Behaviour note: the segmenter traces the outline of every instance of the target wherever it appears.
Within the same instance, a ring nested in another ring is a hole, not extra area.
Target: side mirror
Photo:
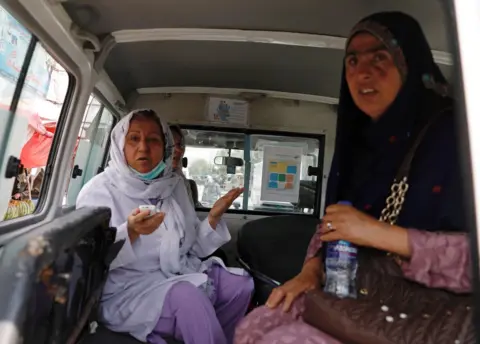
[[[183,168],[187,168],[188,164],[188,159],[187,157],[183,157],[182,160],[182,166]]]

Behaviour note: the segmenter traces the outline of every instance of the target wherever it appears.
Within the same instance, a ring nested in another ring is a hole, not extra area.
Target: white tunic
[[[152,235],[140,236],[132,245],[128,237],[126,224],[127,218],[135,208],[143,204],[155,204],[157,200],[139,199],[132,195],[128,198],[103,172],[86,184],[80,193],[77,202],[77,208],[89,206],[105,206],[112,210],[111,226],[117,227],[116,241],[125,240],[123,247],[112,263],[101,301],[101,318],[105,325],[113,331],[129,333],[141,341],[146,341],[147,334],[151,333],[159,319],[166,294],[171,286],[178,281],[188,281],[197,286],[206,283],[207,279],[205,272],[215,259],[222,265],[221,261],[213,257],[203,263],[198,257],[208,256],[231,239],[228,229],[223,221],[218,224],[216,230],[212,229],[207,219],[200,222],[190,202],[183,182],[177,183],[170,198],[156,205],[166,214],[163,224]],[[175,221],[183,223],[184,233],[172,230]],[[244,274],[243,269],[227,269],[234,274]]]

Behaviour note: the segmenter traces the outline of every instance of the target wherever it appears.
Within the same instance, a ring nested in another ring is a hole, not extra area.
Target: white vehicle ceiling
[[[344,45],[350,29],[360,18],[378,11],[397,10],[410,14],[420,22],[428,38],[437,61],[448,79],[452,71],[446,32],[446,17],[440,1],[436,0],[413,1],[383,0],[338,0],[334,1],[298,0],[294,2],[286,0],[226,1],[215,0],[161,0],[63,0],[63,7],[78,26],[102,39],[112,36],[116,43],[106,61],[105,70],[126,100],[140,90],[161,87],[208,87],[265,90],[315,95],[334,99],[338,97]]]

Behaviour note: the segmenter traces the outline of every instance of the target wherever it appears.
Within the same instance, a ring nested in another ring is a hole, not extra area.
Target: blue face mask
[[[135,173],[139,178],[145,181],[150,181],[156,178],[162,173],[166,166],[165,162],[162,160],[156,167],[149,172],[145,173],[141,173],[131,167],[129,167],[131,171]]]

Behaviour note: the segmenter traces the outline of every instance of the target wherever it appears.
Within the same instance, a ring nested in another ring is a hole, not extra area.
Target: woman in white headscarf
[[[231,343],[235,326],[246,312],[253,289],[253,282],[242,269],[225,268],[220,259],[213,257],[203,262],[199,258],[208,256],[231,238],[225,223],[221,218],[223,214],[244,189],[234,189],[215,203],[205,220],[199,220],[191,203],[184,184],[178,175],[172,171],[173,137],[167,124],[161,120],[153,110],[135,110],[120,121],[113,130],[110,154],[111,160],[107,169],[84,186],[77,199],[77,207],[92,206],[109,206],[112,211],[111,225],[117,228],[117,240],[124,240],[123,247],[111,265],[109,275],[102,295],[100,313],[103,323],[113,331],[129,333],[140,340],[156,344],[165,343],[162,337],[174,337],[188,344],[216,344]],[[139,205],[154,205],[157,210],[153,215],[148,211],[140,212]]]

